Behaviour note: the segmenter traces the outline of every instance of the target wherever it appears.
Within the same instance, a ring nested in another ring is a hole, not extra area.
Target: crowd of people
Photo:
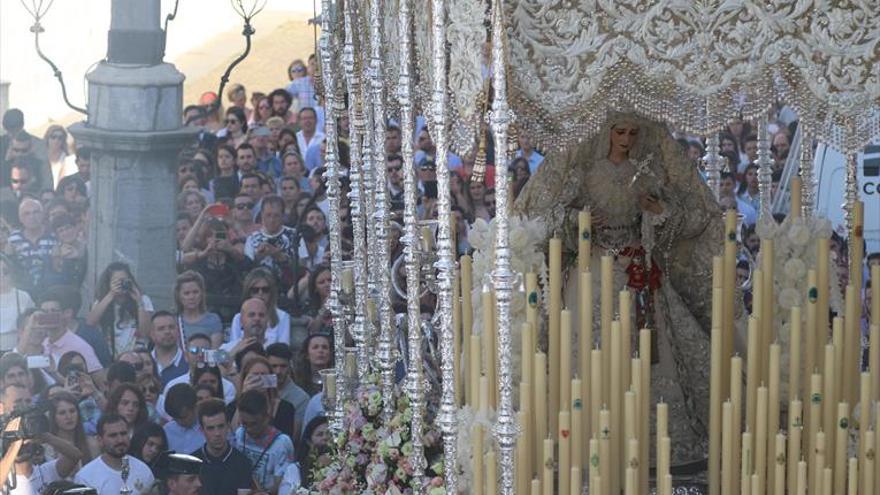
[[[92,301],[83,301],[89,214],[91,149],[74,146],[63,126],[51,125],[41,139],[26,132],[23,112],[11,109],[3,116],[0,235],[0,377],[3,412],[32,408],[49,423],[32,434],[16,459],[16,493],[38,493],[53,482],[67,479],[97,488],[100,495],[118,494],[124,483],[136,493],[147,493],[162,466],[183,462],[163,455],[167,451],[189,454],[202,461],[199,477],[182,468],[164,487],[174,493],[239,494],[238,490],[285,495],[310,479],[310,466],[328,452],[327,420],[321,402],[320,370],[333,366],[331,317],[327,304],[330,280],[323,123],[327,118],[314,89],[315,57],[289,65],[290,85],[263,94],[234,83],[224,95],[208,93],[184,110],[183,123],[201,128],[197,144],[183,151],[179,157],[176,231],[178,276],[173,286],[173,307],[156,307],[125,262],[100,267]],[[514,196],[543,165],[544,155],[521,133],[515,158],[508,164],[496,165],[489,145],[484,173],[473,175],[477,154],[448,157],[458,256],[469,253],[468,224],[495,216],[495,178],[510,179]],[[721,151],[728,164],[721,181],[721,204],[744,216],[743,245],[753,255],[757,250],[757,138],[747,122],[734,122],[721,137]],[[401,129],[389,120],[384,151],[392,218],[390,245],[393,261],[401,255],[404,174]],[[437,218],[436,146],[420,118],[414,142],[420,220]],[[338,120],[341,177],[340,222],[344,258],[352,252],[351,210],[348,203],[349,121],[344,116]],[[774,182],[779,182],[796,121],[783,110],[773,125]],[[700,168],[705,144],[697,138],[680,136],[684,154]],[[834,238],[839,261],[845,267],[845,238]],[[394,307],[403,314],[406,302],[394,294]],[[128,466],[128,479],[120,477],[123,464]]]

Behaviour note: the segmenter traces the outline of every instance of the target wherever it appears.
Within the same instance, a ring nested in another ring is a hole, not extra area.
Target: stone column
[[[199,130],[181,125],[183,84],[184,76],[173,65],[162,62],[164,34],[160,27],[159,0],[113,0],[107,59],[87,75],[89,94],[87,121],[75,124],[70,129],[78,145],[93,147],[89,244],[89,273],[86,280],[85,303],[90,305],[100,272],[112,261],[123,261],[129,264],[144,292],[149,295],[157,309],[170,309],[173,305],[172,289],[176,273],[175,259],[176,249],[175,231],[176,169],[177,157],[181,149],[194,140]]]

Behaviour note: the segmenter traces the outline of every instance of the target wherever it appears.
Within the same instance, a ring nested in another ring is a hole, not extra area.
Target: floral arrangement
[[[413,452],[411,427],[412,411],[408,397],[396,388],[392,399],[395,404],[393,417],[387,422],[382,419],[383,401],[379,374],[370,374],[354,392],[354,399],[346,404],[345,429],[336,437],[329,456],[321,456],[313,466],[309,477],[312,481],[311,486],[300,488],[297,495],[331,494],[402,495],[413,493],[413,484],[417,483],[410,460]],[[429,495],[442,495],[446,493],[443,483],[442,447],[439,433],[426,418],[426,427],[422,435],[428,467],[423,480],[425,492]]]
[[[774,239],[774,264],[776,268],[774,279],[774,292],[776,296],[775,327],[779,329],[778,340],[782,351],[780,367],[782,375],[781,382],[783,389],[787,386],[790,315],[791,308],[797,306],[802,308],[802,318],[806,319],[806,306],[808,294],[808,270],[817,264],[816,241],[821,238],[830,238],[833,228],[827,219],[819,218],[787,217],[780,225],[770,221],[759,221],[756,229],[760,238]],[[830,289],[829,298],[830,305],[833,309],[841,311],[843,303],[840,291]],[[836,270],[833,260],[829,260],[829,280],[831,288],[838,287]],[[757,267],[761,262],[761,253],[758,254]]]

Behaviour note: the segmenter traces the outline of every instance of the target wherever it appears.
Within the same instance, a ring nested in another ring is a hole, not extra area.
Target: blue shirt
[[[529,165],[530,175],[534,175],[536,173],[539,166],[544,160],[544,156],[533,149],[528,158],[526,159]],[[523,156],[523,150],[517,150],[515,156],[518,158]]]
[[[108,367],[114,361],[106,339],[98,328],[88,325],[84,319],[77,319],[78,323],[78,327],[74,332],[91,346],[103,367]]]
[[[246,434],[244,428],[240,426],[235,433],[233,446],[244,454],[252,464],[253,468],[252,475],[262,488],[273,487],[276,478],[282,479],[288,466],[295,461],[294,448],[291,439],[285,434],[270,426],[261,438],[255,439]]]
[[[163,428],[168,439],[168,448],[179,453],[190,453],[199,449],[206,441],[197,421],[189,428],[183,427],[175,419],[165,424]]]
[[[257,168],[261,171],[270,175],[275,178],[279,178],[282,173],[282,164],[279,158],[273,154],[271,154],[261,159],[257,159]]]
[[[171,380],[186,374],[189,372],[189,365],[184,358],[182,351],[178,348],[177,354],[170,364],[166,367],[162,368],[157,359],[155,350],[151,353],[154,361],[156,362],[156,368],[158,373],[158,377],[162,384],[163,390]],[[191,452],[199,448],[198,444],[196,447],[185,452]]]

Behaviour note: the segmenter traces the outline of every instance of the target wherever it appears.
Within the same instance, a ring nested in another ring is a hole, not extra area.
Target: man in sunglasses
[[[193,371],[198,367],[202,367],[207,365],[205,358],[205,351],[211,351],[211,339],[206,335],[201,333],[197,333],[190,336],[187,340],[184,355],[188,370],[186,373],[171,380],[165,385],[163,390],[156,403],[156,409],[159,414],[167,420],[171,419],[165,409],[165,399],[167,394],[173,386],[182,383],[188,383],[193,386],[196,386],[191,381],[193,375]],[[223,376],[222,380],[223,398],[225,403],[228,404],[234,401],[236,397],[236,385]]]

